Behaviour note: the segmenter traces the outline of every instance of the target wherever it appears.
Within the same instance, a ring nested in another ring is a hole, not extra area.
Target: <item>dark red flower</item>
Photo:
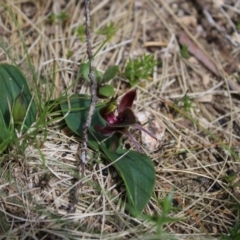
[[[116,99],[112,99],[106,106],[101,109],[100,110],[100,114],[102,117],[109,124],[106,126],[95,126],[95,129],[104,135],[109,136],[110,136],[116,132],[119,132],[127,136],[132,142],[138,151],[140,152],[140,149],[136,141],[132,135],[128,130],[130,126],[145,132],[155,139],[156,139],[154,135],[145,129],[139,124],[137,123],[137,119],[133,112],[131,108],[132,108],[134,100],[136,97],[136,89],[132,89],[134,90],[131,90],[123,96],[117,108],[115,100]],[[117,109],[117,115],[115,115],[115,110]]]

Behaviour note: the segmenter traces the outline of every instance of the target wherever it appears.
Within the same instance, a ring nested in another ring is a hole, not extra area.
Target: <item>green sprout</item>
[[[169,217],[170,214],[174,209],[173,205],[172,207],[174,192],[172,191],[161,201],[159,203],[161,207],[162,212],[161,215],[145,216],[148,220],[156,224],[156,232],[157,236],[161,237],[164,233],[164,229],[163,231],[164,226],[168,223],[172,223],[180,220],[180,219]]]
[[[181,100],[183,104],[183,107],[186,112],[190,112],[190,110],[192,107],[192,102],[189,96],[187,95],[185,95]]]
[[[224,240],[236,240],[240,239],[240,225],[238,220],[237,220],[232,228],[232,229],[229,230],[229,234],[227,235],[223,235],[221,239]]]
[[[73,33],[74,31],[82,42],[85,41],[85,31],[86,29],[84,25],[79,25],[78,27],[73,30]]]
[[[62,21],[62,22],[67,20],[68,18],[69,20],[69,15],[64,11],[60,12],[59,14],[55,14],[53,13],[49,16],[48,21],[50,23],[56,23],[56,24],[60,22],[58,21]]]
[[[179,108],[184,110],[186,112],[191,112],[189,111],[193,108],[193,104],[192,101],[188,95],[187,96],[187,92],[182,98],[174,101],[174,104],[175,108],[179,109]]]
[[[181,56],[186,59],[190,58],[189,57],[188,46],[187,45],[183,45],[181,49]]]
[[[100,35],[106,35],[107,37],[107,39],[109,39],[116,33],[117,29],[117,27],[115,26],[113,22],[112,22],[104,28],[97,31],[96,33]]]
[[[98,89],[97,94],[98,92],[98,97],[107,98],[113,97],[115,94],[114,88],[113,85],[109,84],[106,84],[106,83],[115,78],[118,72],[119,67],[115,65],[111,66],[109,66],[104,73],[103,73],[99,71],[95,68],[94,69],[96,81],[97,81]],[[90,82],[89,75],[89,62],[85,63],[80,64],[79,72],[79,76],[82,76],[85,80],[86,81]]]
[[[154,56],[150,55],[144,55],[137,58],[133,60],[130,59],[127,64],[125,68],[125,71],[122,73],[123,77],[124,77],[129,80],[130,85],[133,86],[139,83],[140,81],[145,80],[150,80],[151,75],[153,74],[154,68],[158,63],[154,58]]]
[[[73,51],[69,50],[68,50],[66,55],[67,59],[71,58],[74,53]]]
[[[229,173],[225,175],[224,178],[227,182],[227,184],[228,182],[231,186],[237,177],[236,173],[232,173],[232,174]]]

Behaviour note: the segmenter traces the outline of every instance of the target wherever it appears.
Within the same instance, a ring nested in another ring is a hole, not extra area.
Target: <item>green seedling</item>
[[[229,234],[227,235],[223,235],[221,239],[224,240],[239,240],[240,238],[240,225],[238,220],[237,220],[233,227],[229,230]]]
[[[181,49],[181,54],[182,58],[188,59],[189,57],[188,46],[187,45],[183,45]]]
[[[68,50],[66,55],[67,59],[71,58],[74,52],[70,50]]]
[[[122,74],[124,78],[126,78],[129,82],[131,86],[135,86],[135,85],[139,84],[140,81],[145,80],[150,80],[154,70],[154,68],[158,63],[154,58],[154,56],[150,55],[144,55],[137,58],[133,60],[130,59],[127,64],[123,73]]]
[[[159,203],[161,207],[162,212],[161,215],[147,216],[143,216],[145,219],[145,217],[150,221],[155,223],[157,228],[156,235],[159,237],[161,237],[164,233],[163,228],[165,224],[175,222],[180,220],[176,218],[169,217],[169,215],[173,209],[172,203],[173,201],[173,191],[172,191],[161,201]],[[160,239],[162,239],[161,238],[157,238]]]
[[[181,101],[183,104],[183,108],[186,112],[190,112],[190,111],[193,106],[192,107],[192,102],[189,96],[186,94],[181,100]]]
[[[58,24],[59,22],[63,22],[69,19],[69,15],[64,11],[63,11],[58,14],[56,14],[52,13],[47,20],[49,23],[53,23]]]
[[[180,108],[184,110],[186,112],[190,112],[190,111],[193,107],[192,101],[188,95],[186,94],[180,99],[175,101],[174,104],[175,106]]]
[[[103,73],[94,68],[95,73],[95,77],[98,85],[98,96],[101,97],[105,98],[109,98],[115,95],[114,87],[111,85],[105,83],[108,82],[113,79],[117,75],[119,67],[115,65],[108,67],[106,71]],[[82,63],[80,66],[79,71],[79,75],[83,77],[86,81],[90,82],[89,75],[89,63]]]
[[[226,174],[224,178],[227,182],[228,183],[231,185],[232,185],[234,181],[237,177],[237,174],[235,173],[231,174]]]
[[[96,33],[100,35],[104,35],[108,38],[106,39],[110,39],[113,35],[114,36],[117,31],[117,27],[115,26],[113,22],[112,22],[109,24],[104,28],[97,31]]]
[[[73,30],[73,33],[74,31],[82,42],[85,41],[85,33],[86,29],[84,25],[79,25],[78,27]]]

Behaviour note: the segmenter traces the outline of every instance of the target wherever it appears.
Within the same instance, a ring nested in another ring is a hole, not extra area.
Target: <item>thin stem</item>
[[[93,58],[92,51],[91,39],[90,26],[90,7],[91,1],[89,0],[85,0],[85,6],[86,28],[86,35],[87,51],[89,62],[89,75],[90,83],[91,101],[87,119],[83,127],[83,137],[81,147],[78,153],[77,159],[78,157],[79,161],[79,181],[77,185],[76,184],[76,189],[73,197],[73,201],[71,206],[70,208],[70,212],[73,213],[75,212],[79,197],[81,188],[82,186],[82,182],[80,179],[80,174],[82,177],[84,176],[87,153],[88,132],[91,125],[93,115],[97,101],[97,85],[95,77],[94,70],[92,63]]]

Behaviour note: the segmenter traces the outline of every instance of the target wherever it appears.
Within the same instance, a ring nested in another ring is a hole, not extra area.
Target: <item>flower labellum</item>
[[[157,138],[151,133],[145,129],[139,124],[137,123],[137,119],[132,109],[133,104],[134,100],[136,97],[136,89],[133,89],[124,95],[120,101],[119,105],[117,107],[116,104],[115,99],[111,99],[109,103],[99,111],[101,116],[108,124],[107,126],[95,126],[95,129],[104,135],[109,136],[113,135],[115,132],[119,132],[127,136],[132,142],[138,151],[140,152],[140,148],[139,148],[138,144],[132,135],[127,129],[131,126],[135,128],[145,132],[155,139]],[[115,115],[115,111],[117,108],[117,115]]]

